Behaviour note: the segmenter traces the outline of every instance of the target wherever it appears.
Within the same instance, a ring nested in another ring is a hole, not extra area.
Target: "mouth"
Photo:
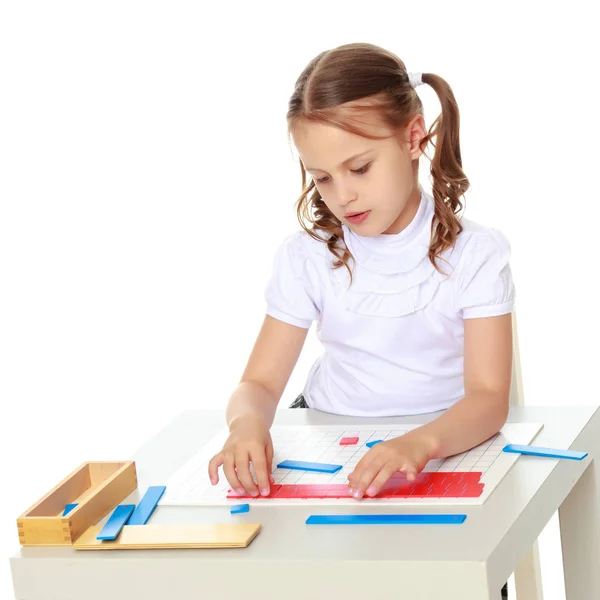
[[[367,218],[371,211],[367,210],[368,211],[346,213],[345,217],[348,221],[354,224],[361,224]]]

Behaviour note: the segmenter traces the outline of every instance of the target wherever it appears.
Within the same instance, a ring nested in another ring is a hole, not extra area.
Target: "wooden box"
[[[18,518],[17,523],[20,543],[24,546],[42,546],[71,545],[90,527],[95,525],[137,488],[137,474],[134,460],[123,462],[86,462],[75,470]],[[77,503],[76,507],[69,512],[66,516],[62,516],[66,505],[72,503]]]

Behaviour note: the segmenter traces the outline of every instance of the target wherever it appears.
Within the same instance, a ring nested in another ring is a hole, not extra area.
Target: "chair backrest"
[[[523,406],[524,402],[521,366],[516,317],[516,310],[513,308],[512,317],[513,356],[512,367],[512,374],[510,394],[510,404]]]

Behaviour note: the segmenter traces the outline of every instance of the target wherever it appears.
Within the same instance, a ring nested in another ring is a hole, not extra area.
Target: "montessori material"
[[[339,515],[312,515],[306,520],[306,524],[336,525],[345,524],[442,524],[462,524],[465,520],[467,515],[461,514],[360,514],[355,515],[345,514]]]
[[[41,546],[70,545],[89,527],[95,525],[137,488],[136,466],[132,460],[122,462],[86,462],[73,471],[17,519],[17,524],[20,544],[24,546]],[[64,515],[68,505],[77,504]]]
[[[371,448],[375,445],[382,442],[384,440],[372,440],[374,441],[370,441],[365,444],[367,446],[365,447]]]
[[[455,498],[463,500],[467,498],[478,498],[483,493],[484,485],[480,482],[481,472],[429,472],[418,474],[414,480],[409,481],[404,473],[398,473],[389,478],[382,487],[377,495],[372,498],[365,495],[365,499],[425,499],[440,498],[448,499]],[[349,486],[344,484],[276,484],[270,486],[270,494],[266,496],[253,497],[249,494],[239,495],[231,489],[227,494],[227,499],[239,499],[244,498],[265,501],[288,499],[349,499]]]
[[[127,522],[127,525],[142,525],[146,524],[156,507],[166,488],[165,486],[150,486],[138,504],[133,513]]]
[[[352,437],[345,437],[340,440],[340,445],[353,445],[357,444],[359,439],[356,435]]]
[[[586,452],[582,452],[549,448],[512,444],[508,444],[503,449],[504,452],[514,453],[528,455],[561,459],[581,460],[589,454]]]
[[[97,539],[100,540],[112,540],[116,539],[125,524],[135,509],[135,505],[131,504],[118,505],[104,526],[98,534]]]
[[[88,529],[73,545],[74,550],[132,550],[212,548],[242,548],[248,546],[261,529],[261,524],[239,523],[223,524],[148,525],[140,526],[124,526],[116,540],[105,541],[96,539],[101,527],[94,526]]]
[[[342,469],[342,465],[329,464],[323,463],[289,460],[287,460],[277,464],[277,468],[282,469],[300,470],[301,471],[325,473],[334,473]]]
[[[75,503],[69,503],[71,504],[67,504],[63,512],[63,516],[65,516],[69,514],[73,509],[77,507],[77,504]]]
[[[244,500],[251,503],[268,502],[278,506],[300,502],[316,505],[347,505],[358,502],[348,494],[348,477],[362,457],[369,451],[368,443],[389,440],[403,435],[422,425],[361,424],[337,425],[273,426],[271,432],[274,450],[272,494],[265,498],[260,496]],[[443,459],[430,460],[416,481],[408,483],[399,475],[392,478],[390,485],[399,484],[383,498],[362,500],[368,502],[408,505],[482,505],[518,459],[518,455],[501,451],[508,444],[529,444],[543,426],[537,423],[507,423],[498,434],[469,451]],[[208,461],[223,448],[229,429],[225,427],[165,482],[167,489],[158,505],[204,505],[221,506],[231,504],[236,496],[230,494],[230,485],[221,471],[218,485],[212,486],[208,474]],[[343,467],[332,473],[283,468],[293,462],[324,463]],[[340,445],[340,440],[347,437],[359,437],[357,445]],[[422,489],[427,482],[427,490]]]

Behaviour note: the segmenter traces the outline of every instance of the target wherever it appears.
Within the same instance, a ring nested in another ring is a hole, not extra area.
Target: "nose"
[[[340,206],[345,209],[349,204],[356,200],[357,196],[356,191],[347,185],[341,185],[338,190],[338,201]]]

